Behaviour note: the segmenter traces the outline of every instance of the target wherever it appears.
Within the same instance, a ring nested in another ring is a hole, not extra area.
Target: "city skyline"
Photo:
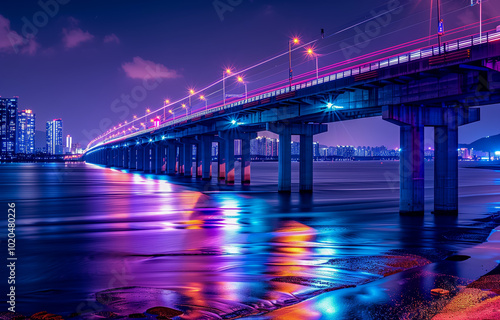
[[[305,41],[318,38],[321,29],[325,29],[326,37],[317,48],[333,46],[331,42],[347,44],[358,36],[358,29],[352,28],[339,32],[338,24],[347,26],[362,15],[346,4],[327,4],[317,0],[316,5],[344,10],[344,14],[334,26],[327,18],[328,9],[313,20],[290,9],[300,5],[298,1],[283,1],[245,2],[221,13],[210,3],[200,2],[193,6],[182,3],[164,3],[144,4],[138,14],[130,15],[137,5],[130,1],[123,1],[124,7],[118,10],[109,4],[102,4],[97,15],[82,9],[81,4],[61,1],[53,15],[46,13],[56,9],[39,6],[36,2],[28,3],[23,16],[15,10],[15,6],[7,3],[0,14],[4,27],[0,36],[5,38],[0,47],[0,53],[4,58],[0,64],[7,71],[14,65],[22,64],[35,75],[31,77],[24,71],[12,72],[14,79],[21,76],[25,84],[22,88],[12,85],[20,81],[2,83],[2,96],[21,96],[21,108],[37,105],[38,127],[55,116],[65,119],[68,127],[75,128],[74,141],[85,143],[97,132],[102,132],[135,115],[141,116],[148,107],[160,107],[165,99],[173,100],[184,96],[190,87],[198,89],[219,79],[225,65],[238,70],[254,64],[271,54],[285,52],[289,36],[297,34]],[[361,145],[374,145],[377,139],[391,147],[397,147],[397,129],[378,118],[330,124],[330,131],[317,137],[323,143],[336,140],[338,144]],[[387,30],[410,29],[416,37],[428,35],[428,26],[420,21],[428,20],[428,8],[421,3],[411,4],[394,1],[404,9],[390,17],[390,26],[384,26]],[[496,133],[494,120],[500,113],[499,106],[483,108],[483,122],[462,128],[459,135],[461,143],[468,143],[480,137]],[[447,29],[478,20],[478,11],[461,5],[447,3],[443,9]],[[178,34],[169,32],[162,38],[161,32],[180,24],[179,18],[160,15],[161,10],[152,11],[159,5],[167,12],[175,10],[183,16],[185,28]],[[152,30],[137,29],[138,35],[128,32],[128,19],[140,24],[146,16],[160,27]],[[298,52],[294,57],[295,73],[312,71],[315,63]],[[185,46],[182,41],[194,36],[195,47],[218,48],[223,52],[235,47],[234,53],[220,56],[219,50],[210,49],[202,55]],[[382,12],[388,8],[385,1],[359,1],[359,7],[375,8],[372,12]],[[319,57],[321,65],[345,59],[347,54],[338,46],[336,54]],[[21,37],[36,29],[36,36],[13,47],[7,36],[15,34]],[[203,22],[204,31],[220,33],[220,37],[205,39],[197,37],[201,30],[198,24],[188,24],[194,20]],[[363,53],[377,49],[378,41],[369,38],[356,52]],[[388,35],[381,34],[378,38],[397,43],[404,37],[403,33],[391,31]],[[500,9],[486,1],[484,13],[486,19],[499,13]],[[37,27],[31,18],[40,11],[49,17],[43,26]],[[286,61],[277,60],[277,77],[287,76]],[[250,90],[260,83],[250,71],[245,80]],[[229,94],[243,94],[243,85],[230,82]],[[149,83],[151,91],[144,86],[144,82],[151,78],[148,68],[162,81]],[[292,31],[287,25],[273,22],[290,20],[296,21]],[[77,80],[67,81],[67,71],[79,75]],[[42,76],[48,71],[55,72],[49,80]],[[271,30],[265,39],[260,36],[262,30]],[[196,99],[196,108],[203,108],[204,102]],[[251,21],[262,20],[262,26],[256,27]],[[432,134],[427,134],[428,145],[432,144]],[[37,85],[42,79],[48,81],[41,87]],[[82,95],[77,88],[83,88],[88,94]],[[289,18],[284,12],[293,12]],[[247,37],[237,36],[244,33]]]

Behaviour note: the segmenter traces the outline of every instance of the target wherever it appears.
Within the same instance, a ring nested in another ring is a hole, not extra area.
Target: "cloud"
[[[91,41],[94,37],[94,36],[90,34],[90,33],[79,28],[73,29],[69,29],[63,28],[63,43],[66,48],[74,48],[85,42]]]
[[[177,71],[168,68],[161,64],[158,64],[151,61],[145,60],[139,57],[134,57],[132,62],[129,62],[122,64],[122,68],[125,72],[128,77],[134,79],[149,79],[154,78],[156,79],[161,78],[168,79],[172,79],[180,77]]]
[[[112,34],[106,35],[104,38],[103,42],[106,43],[114,43],[118,44],[120,43],[120,39],[113,33]]]
[[[0,52],[9,53],[20,53],[24,54],[33,55],[38,51],[39,45],[36,41],[34,37],[25,38],[15,31],[10,28],[10,20],[1,15],[0,16]]]
[[[66,49],[74,48],[85,42],[91,41],[95,37],[87,31],[83,31],[82,29],[78,27],[80,23],[77,19],[73,17],[69,17],[68,20],[71,28],[63,28],[63,43]]]

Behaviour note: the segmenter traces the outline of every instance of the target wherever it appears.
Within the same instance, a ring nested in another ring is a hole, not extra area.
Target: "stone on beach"
[[[165,307],[154,307],[149,309],[145,312],[151,314],[156,315],[167,318],[171,318],[183,314],[183,312],[181,311]]]

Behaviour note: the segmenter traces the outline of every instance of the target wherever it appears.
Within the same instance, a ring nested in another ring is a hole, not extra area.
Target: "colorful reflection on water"
[[[497,183],[500,173],[486,170],[461,169],[462,214],[458,217],[400,217],[397,211],[398,192],[385,178],[387,172],[397,172],[399,163],[315,163],[315,193],[311,195],[279,195],[272,180],[278,166],[272,163],[254,164],[252,170],[253,185],[249,187],[219,187],[215,181],[207,184],[173,177],[146,175],[82,164],[51,164],[3,165],[0,169],[2,198],[6,201],[16,201],[18,208],[18,253],[20,261],[18,310],[27,315],[42,310],[65,315],[80,311],[84,315],[106,310],[125,315],[142,312],[152,307],[163,306],[181,310],[183,319],[252,316],[263,320],[269,310],[276,319],[322,319],[364,317],[358,306],[388,303],[395,294],[403,295],[408,286],[433,287],[438,280],[447,283],[453,280],[438,276],[415,277],[415,282],[401,287],[384,286],[384,277],[414,267],[422,267],[478,242],[484,234],[479,230],[469,237],[460,236],[474,218],[483,218],[494,211],[500,188]],[[318,295],[295,309],[295,304]],[[426,191],[431,195],[432,179]],[[430,211],[432,197],[427,197]]]

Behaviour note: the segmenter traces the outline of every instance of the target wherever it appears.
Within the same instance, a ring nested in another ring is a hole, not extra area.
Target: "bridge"
[[[500,103],[500,32],[494,31],[445,42],[440,46],[431,46],[387,56],[367,62],[365,54],[363,63],[342,68],[337,64],[320,69],[321,73],[298,76],[295,83],[284,81],[251,92],[247,97],[237,97],[208,106],[204,110],[156,123],[153,127],[144,126],[140,130],[132,123],[124,124],[93,140],[86,149],[84,159],[91,163],[159,174],[175,174],[207,180],[212,179],[212,163],[211,150],[214,143],[218,144],[218,178],[221,183],[234,184],[235,179],[234,140],[241,140],[241,183],[250,183],[250,140],[256,137],[258,131],[269,131],[279,135],[278,161],[279,165],[278,192],[291,192],[291,135],[300,135],[300,192],[313,192],[313,136],[328,131],[327,123],[377,116],[400,127],[400,212],[407,214],[424,213],[424,127],[433,127],[435,137],[434,213],[458,213],[458,127],[480,120],[480,110],[476,107]],[[193,165],[193,145],[196,149],[195,167]]]

